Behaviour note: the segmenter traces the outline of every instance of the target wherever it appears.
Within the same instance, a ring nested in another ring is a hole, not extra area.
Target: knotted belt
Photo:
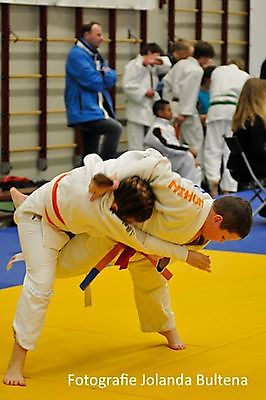
[[[84,291],[100,272],[121,252],[114,265],[118,265],[121,267],[118,269],[127,269],[128,265],[130,259],[137,251],[132,248],[121,243],[118,243],[97,263],[95,267],[93,267],[80,284],[80,288]],[[156,266],[157,271],[161,273],[164,278],[168,280],[172,277],[172,273],[165,267],[169,263],[170,259],[165,257],[159,260],[159,262],[149,255],[141,252],[151,263],[155,268]]]
[[[121,253],[114,264],[120,266],[119,270],[120,269],[127,269],[130,258],[137,252],[134,249],[121,243],[117,243],[90,271],[80,285],[80,288],[84,291],[100,272],[120,253]],[[172,277],[172,274],[166,267],[170,260],[169,258],[163,258],[158,261],[151,256],[145,253],[141,253],[149,260],[154,267],[156,267],[157,271],[161,273],[164,278],[168,280]],[[58,177],[53,185],[51,195],[52,205],[54,213],[60,223],[66,226],[65,222],[61,216],[57,201],[57,193],[59,182],[68,174],[66,173]],[[45,209],[45,214],[48,222],[53,225],[56,226],[50,217],[46,208]]]

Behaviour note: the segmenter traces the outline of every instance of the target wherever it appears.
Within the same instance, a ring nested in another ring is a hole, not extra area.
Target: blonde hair
[[[232,130],[235,131],[240,128],[244,128],[247,121],[253,126],[256,116],[260,117],[264,122],[266,127],[266,81],[258,78],[249,78],[245,83],[242,89],[236,109],[233,117],[232,126]]]

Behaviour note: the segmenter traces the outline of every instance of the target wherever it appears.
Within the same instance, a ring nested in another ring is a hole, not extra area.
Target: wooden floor
[[[182,351],[174,351],[167,348],[163,337],[157,334],[140,333],[133,299],[131,282],[127,271],[118,271],[114,268],[107,268],[93,283],[93,307],[84,309],[83,297],[78,287],[80,278],[57,281],[55,295],[50,306],[44,329],[36,350],[29,354],[26,366],[27,387],[21,388],[8,387],[0,383],[0,400],[135,400],[142,399],[153,400],[240,400],[265,399],[266,385],[266,270],[265,255],[256,255],[209,251],[212,259],[213,274],[204,273],[182,264],[170,266],[174,276],[170,282],[172,305],[176,315],[178,329],[188,349]],[[4,373],[12,344],[12,333],[10,328],[20,288],[16,287],[0,291],[1,314],[0,319],[0,375]],[[232,386],[233,376],[235,383],[249,383],[245,386]],[[89,383],[97,386],[85,385],[85,374]],[[68,386],[69,376],[75,380]],[[147,378],[143,386],[141,380]],[[109,378],[109,385],[104,387]],[[171,383],[174,377],[175,385]]]

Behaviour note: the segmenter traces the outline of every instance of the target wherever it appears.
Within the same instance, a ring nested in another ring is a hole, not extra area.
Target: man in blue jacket
[[[108,90],[113,87],[116,82],[116,72],[110,68],[99,52],[98,49],[103,41],[103,37],[101,25],[97,22],[81,25],[80,36],[76,43],[71,49],[66,62],[66,75],[65,98],[68,126],[79,126],[82,135],[83,145],[83,159],[86,154],[95,153],[99,153],[104,160],[115,157],[122,129],[121,125],[115,118],[111,97]],[[99,152],[100,135],[104,135],[101,149]]]

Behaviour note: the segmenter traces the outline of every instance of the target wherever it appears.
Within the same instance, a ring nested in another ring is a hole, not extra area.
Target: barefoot
[[[18,208],[25,200],[28,196],[22,193],[14,187],[13,186],[10,190],[10,194],[15,207],[16,208]]]
[[[3,383],[7,385],[18,386],[26,386],[25,380],[19,366],[15,365],[10,365],[6,374],[3,379]]]
[[[23,369],[27,353],[27,349],[22,348],[15,340],[12,353],[8,368],[6,373],[3,379],[3,383],[7,385],[20,386],[24,386],[26,385],[24,376],[23,375]]]
[[[162,335],[167,339],[169,347],[174,350],[184,350],[186,347],[181,340],[175,328],[172,329],[172,330],[157,332]]]

